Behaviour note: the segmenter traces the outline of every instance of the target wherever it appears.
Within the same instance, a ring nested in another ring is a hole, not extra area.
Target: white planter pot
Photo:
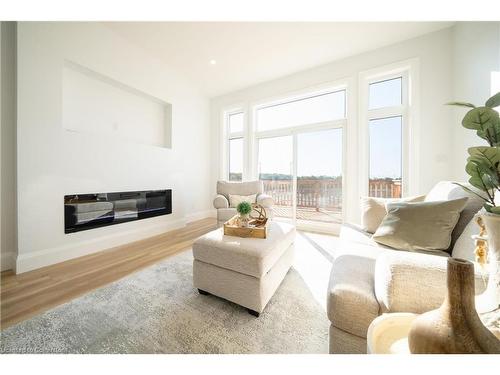
[[[246,215],[240,214],[239,217],[239,223],[240,227],[248,227],[249,225],[249,214],[244,214]]]
[[[500,304],[500,215],[486,213],[481,215],[486,228],[488,247],[488,261],[487,265],[489,274],[487,287],[484,293],[480,295],[476,298],[476,310],[481,313],[492,311],[499,308]]]

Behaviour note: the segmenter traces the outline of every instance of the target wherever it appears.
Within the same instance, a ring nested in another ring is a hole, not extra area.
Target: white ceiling
[[[211,97],[220,95],[306,69],[418,36],[451,26],[452,22],[406,22],[402,23],[380,22],[344,22],[318,23],[290,22],[286,23],[240,22],[107,22],[105,25],[171,67],[187,76],[200,87],[205,94]],[[212,59],[217,61],[216,65],[209,64]]]

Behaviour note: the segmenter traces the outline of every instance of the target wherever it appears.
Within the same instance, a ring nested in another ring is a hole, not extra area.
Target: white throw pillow
[[[400,198],[384,198],[362,197],[360,201],[360,208],[362,216],[361,219],[361,225],[364,231],[374,234],[387,213],[386,206],[387,203],[398,202],[420,202],[424,200],[425,196],[412,196],[414,197]]]
[[[229,197],[230,207],[235,208],[237,207],[239,203],[243,202],[247,202],[251,204],[256,203],[256,194],[246,196],[240,195],[235,195],[229,194]]]

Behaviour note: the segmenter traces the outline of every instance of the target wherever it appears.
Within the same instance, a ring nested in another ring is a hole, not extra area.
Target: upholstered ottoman
[[[223,228],[217,229],[198,238],[193,245],[193,281],[195,286],[201,294],[212,294],[240,305],[246,307],[251,314],[259,316],[279,286],[293,262],[294,249],[293,244],[295,237],[295,228],[287,223],[270,222],[266,239],[244,238],[223,235]]]

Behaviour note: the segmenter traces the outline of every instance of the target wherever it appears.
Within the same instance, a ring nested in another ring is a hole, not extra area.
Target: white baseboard
[[[17,274],[29,271],[75,258],[87,255],[132,242],[164,233],[168,231],[183,228],[186,224],[186,218],[166,222],[151,224],[132,230],[128,230],[110,235],[87,241],[81,241],[74,245],[69,245],[36,251],[25,254],[18,254],[15,264]]]
[[[206,218],[210,218],[214,217],[215,218],[217,213],[215,209],[210,209],[208,210],[200,211],[192,213],[186,215],[186,222],[189,223]]]
[[[6,252],[1,254],[0,261],[0,271],[10,270],[14,270],[15,260],[15,253],[13,252]]]

